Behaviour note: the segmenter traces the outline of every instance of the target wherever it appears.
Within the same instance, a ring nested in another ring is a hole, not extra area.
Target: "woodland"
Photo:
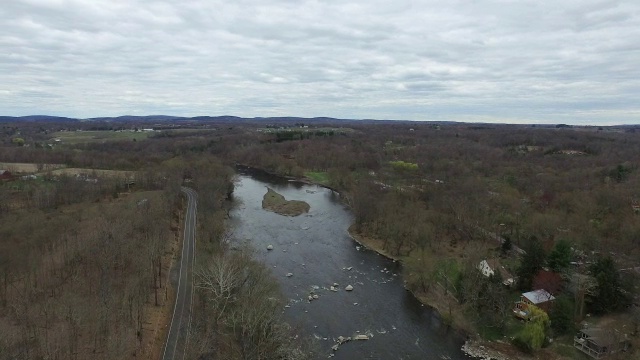
[[[640,131],[632,127],[589,127],[302,119],[152,120],[108,120],[4,122],[0,124],[0,168],[12,174],[0,184],[0,334],[0,359],[100,359],[153,357],[162,346],[163,336],[149,324],[162,323],[162,311],[172,302],[169,270],[180,241],[183,200],[179,192],[181,184],[198,190],[198,253],[197,290],[188,359],[311,359],[314,345],[293,341],[288,327],[280,317],[281,297],[267,268],[252,259],[250,249],[231,251],[225,222],[233,203],[233,178],[236,165],[252,166],[275,174],[321,184],[340,193],[356,217],[351,232],[372,247],[403,262],[406,285],[421,300],[436,308],[451,325],[489,341],[507,337],[522,352],[548,351],[569,358],[578,356],[570,344],[583,321],[605,320],[614,327],[623,327],[637,349],[640,324],[638,281],[640,274]],[[521,293],[535,289],[541,270],[558,275],[555,307],[539,321],[523,323],[512,316],[513,305]],[[501,275],[485,277],[477,270],[481,260],[496,259],[517,279],[513,287],[505,287]],[[144,129],[153,129],[142,136],[133,136]],[[18,164],[32,164],[30,171]]]

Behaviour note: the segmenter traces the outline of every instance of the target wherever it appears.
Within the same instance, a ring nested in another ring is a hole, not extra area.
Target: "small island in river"
[[[262,205],[263,209],[274,212],[281,215],[288,216],[297,216],[308,212],[310,208],[309,204],[303,201],[293,200],[286,200],[284,196],[276,192],[272,188],[267,188],[267,192],[263,198]]]

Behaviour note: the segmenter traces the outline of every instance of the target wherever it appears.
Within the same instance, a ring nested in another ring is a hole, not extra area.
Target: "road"
[[[478,226],[476,226],[476,228],[489,238],[497,240],[500,244],[503,244],[506,240],[506,239],[493,232],[488,231]],[[511,250],[514,251],[520,255],[523,255],[527,252],[513,243],[512,246]]]
[[[193,294],[193,267],[195,260],[195,234],[197,207],[197,193],[192,189],[186,187],[182,187],[182,191],[187,197],[188,201],[185,219],[184,235],[176,297],[173,314],[162,358],[164,360],[183,359],[187,340],[188,333],[191,322],[191,309]]]

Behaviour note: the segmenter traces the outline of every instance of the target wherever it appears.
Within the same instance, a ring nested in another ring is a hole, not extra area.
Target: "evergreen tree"
[[[533,279],[534,277],[542,267],[545,259],[545,253],[540,243],[535,236],[530,238],[525,254],[523,256],[521,264],[517,271],[518,279],[518,285],[521,290],[526,291],[531,290]]]
[[[555,245],[548,257],[548,264],[551,269],[555,272],[561,272],[565,270],[569,267],[571,260],[571,247],[568,241],[561,239]]]
[[[574,317],[574,305],[573,303],[572,298],[562,295],[555,299],[553,308],[550,314],[551,326],[554,331],[555,335],[561,335],[569,333],[574,330],[573,315]]]
[[[622,285],[619,273],[612,258],[608,257],[599,258],[595,263],[590,266],[589,270],[592,276],[596,279],[597,285],[595,294],[589,298],[589,308],[596,313],[605,313],[615,311],[620,309],[629,304],[629,299],[622,290]]]
[[[506,255],[512,248],[512,242],[509,236],[505,234],[503,237],[505,239],[501,246],[501,251],[503,255]]]

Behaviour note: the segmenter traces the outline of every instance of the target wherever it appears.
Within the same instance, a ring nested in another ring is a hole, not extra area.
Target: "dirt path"
[[[175,231],[172,231],[172,238],[167,242],[162,259],[162,288],[159,289],[158,298],[159,306],[155,306],[155,294],[151,292],[146,306],[143,320],[142,331],[139,338],[140,342],[140,349],[137,353],[132,355],[131,359],[143,359],[156,360],[161,358],[163,352],[169,326],[172,316],[173,306],[175,298],[175,289],[169,280],[169,275],[175,259],[181,250],[182,242],[182,231],[184,224],[184,216],[181,210],[179,220],[172,224]]]

